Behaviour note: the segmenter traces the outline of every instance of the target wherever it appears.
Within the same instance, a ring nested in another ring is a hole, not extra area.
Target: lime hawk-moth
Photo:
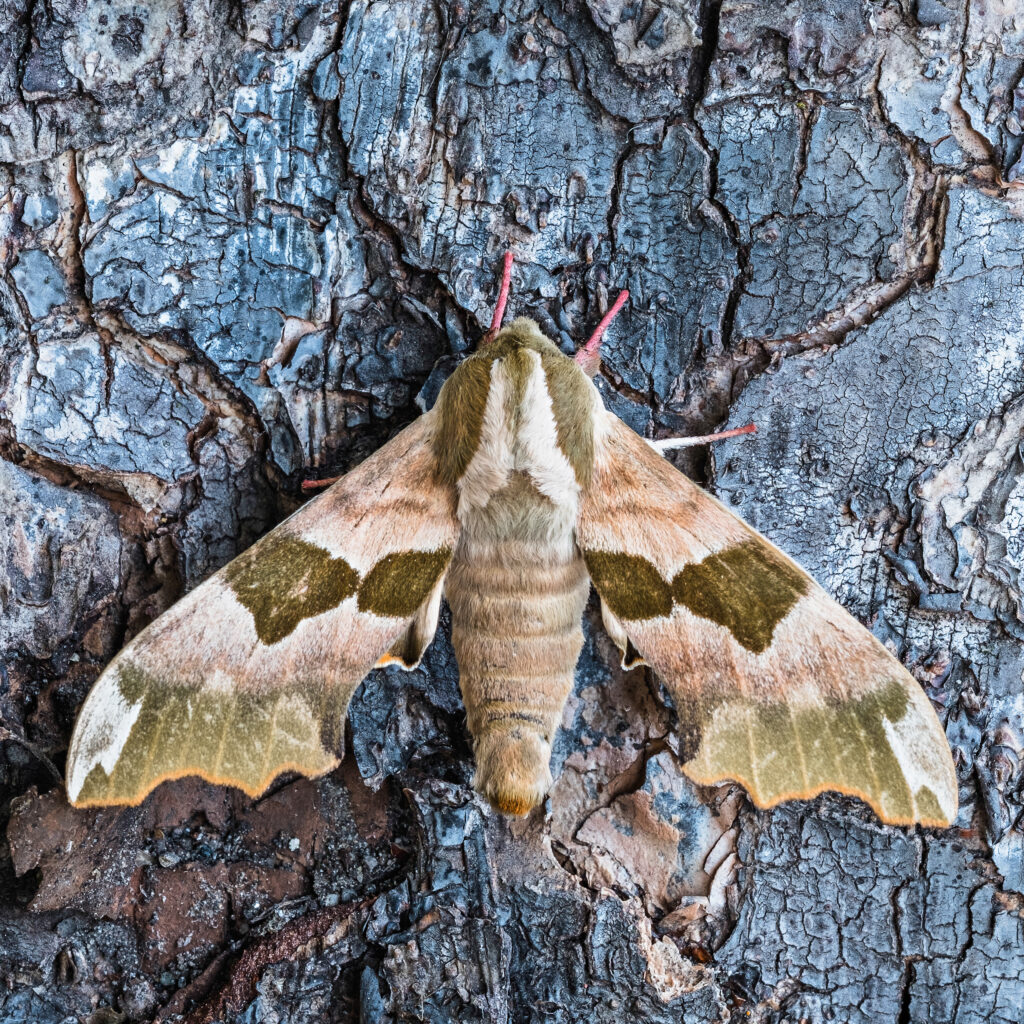
[[[590,378],[598,367],[600,338],[626,293],[574,359],[565,355],[527,318],[501,326],[512,265],[508,256],[492,330],[446,381],[435,405],[394,439],[160,616],[128,644],[99,677],[79,715],[69,751],[66,788],[74,805],[137,804],[161,781],[193,774],[258,795],[283,771],[317,776],[336,767],[349,697],[376,665],[417,666],[436,629],[442,593],[450,604],[453,641],[476,762],[475,786],[498,811],[522,815],[542,801],[550,784],[549,757],[583,643],[581,620],[592,582],[600,599],[604,625],[629,667],[647,663],[665,683],[679,713],[683,769],[698,784],[739,781],[759,807],[832,789],[863,798],[886,823],[949,825],[957,813],[957,783],[949,747],[929,699],[902,665],[788,557],[688,479],[604,406]]]

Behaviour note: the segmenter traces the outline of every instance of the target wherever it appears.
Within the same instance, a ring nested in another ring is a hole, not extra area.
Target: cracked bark
[[[0,804],[0,1022],[409,1020],[1015,1022],[1024,1004],[1024,725],[1022,622],[1024,278],[1020,263],[1024,18],[1010,3],[885,5],[589,0],[468,5],[415,0],[293,6],[287,0],[43,6],[13,0],[0,8]],[[695,790],[677,769],[673,713],[654,678],[620,671],[592,608],[576,686],[554,751],[555,786],[543,813],[511,824],[485,810],[469,789],[472,767],[446,621],[418,672],[371,674],[354,699],[343,767],[318,782],[284,778],[259,802],[193,781],[165,785],[137,810],[70,812],[56,778],[76,710],[90,684],[127,637],[299,504],[302,478],[345,472],[422,409],[489,321],[498,259],[509,242],[518,255],[511,313],[530,314],[569,352],[623,285],[634,298],[610,339],[600,386],[609,406],[648,437],[757,422],[758,434],[679,461],[812,572],[908,664],[938,708],[957,759],[962,809],[953,830],[883,828],[861,804],[835,796],[758,813],[736,789]]]

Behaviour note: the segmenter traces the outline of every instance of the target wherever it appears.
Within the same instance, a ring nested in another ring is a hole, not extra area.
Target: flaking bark
[[[786,1021],[1020,1023],[1024,999],[1022,478],[1024,19],[1013,3],[667,2],[235,2],[40,4],[11,0],[0,6],[0,804],[0,1023],[68,1021]],[[607,405],[650,437],[757,422],[759,432],[678,461],[811,572],[905,661],[938,708],[958,762],[962,811],[950,831],[884,828],[862,804],[835,796],[760,813],[736,789],[696,790],[679,771],[676,715],[644,669],[624,673],[591,605],[583,654],[553,758],[554,785],[544,813],[508,823],[477,798],[447,619],[416,672],[374,671],[354,697],[342,766],[316,783],[287,777],[261,801],[193,781],[166,784],[139,808],[71,811],[57,779],[76,710],[93,679],[128,637],[298,505],[302,478],[346,472],[435,399],[440,383],[489,326],[503,251],[517,252],[508,316],[529,315],[567,352],[587,336],[621,286],[633,297],[607,337],[599,385]]]

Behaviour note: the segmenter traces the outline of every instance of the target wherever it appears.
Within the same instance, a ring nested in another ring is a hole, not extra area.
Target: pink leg
[[[679,438],[670,438],[648,442],[657,452],[662,453],[680,448],[705,444],[756,432],[757,428],[753,422],[742,427],[713,434]]]
[[[306,479],[301,482],[301,490],[305,493],[310,493],[317,490],[325,489],[342,478],[339,476],[335,477],[316,480],[312,479]]]

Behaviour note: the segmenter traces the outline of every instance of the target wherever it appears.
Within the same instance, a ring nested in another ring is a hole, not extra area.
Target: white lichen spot
[[[104,410],[97,413],[93,423],[94,432],[98,438],[116,443],[121,443],[130,431],[131,425],[123,415],[113,410]]]
[[[170,289],[175,296],[179,295],[183,288],[183,284],[178,274],[172,271],[166,271],[159,277],[159,282]]]
[[[645,977],[654,989],[660,1001],[667,1004],[688,993],[698,990],[711,982],[711,974],[706,968],[683,957],[676,945],[668,937],[652,940],[650,919],[642,912],[637,914],[638,947],[648,961]]]
[[[107,4],[85,4],[76,19],[74,32],[69,32],[62,45],[62,54],[67,67],[90,90],[112,83],[127,84],[142,67],[153,62],[165,45],[170,35],[169,16],[176,8],[172,5],[135,3],[130,0],[108,0]],[[126,29],[138,40],[132,52],[126,52],[120,40]]]
[[[198,147],[193,139],[179,139],[159,151],[155,168],[157,180],[179,183],[180,179],[180,171],[183,166],[191,166],[198,162]]]

